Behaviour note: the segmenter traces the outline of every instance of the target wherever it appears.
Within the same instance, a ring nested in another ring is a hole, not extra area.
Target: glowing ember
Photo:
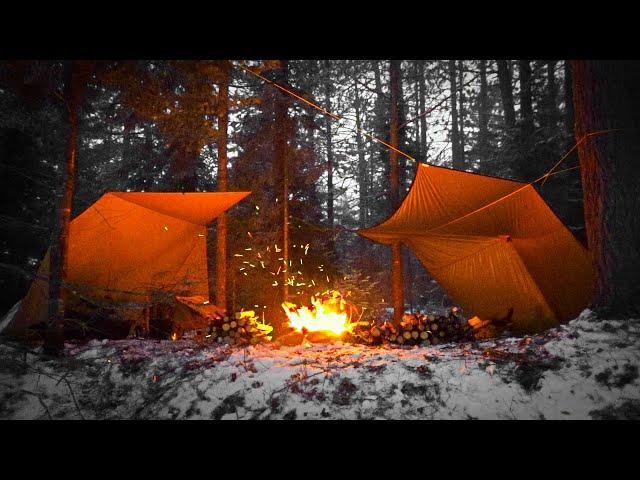
[[[321,331],[330,335],[339,336],[351,331],[355,325],[351,323],[348,314],[344,311],[345,303],[340,294],[334,291],[324,295],[319,298],[311,297],[311,306],[304,306],[300,307],[289,302],[285,302],[281,305],[289,320],[289,326],[301,333],[316,332]]]

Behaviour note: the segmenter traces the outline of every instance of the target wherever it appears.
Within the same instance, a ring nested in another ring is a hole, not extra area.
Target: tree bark
[[[616,129],[620,130],[589,137],[578,145],[583,190],[585,219],[588,242],[598,273],[596,293],[592,306],[603,315],[635,315],[640,313],[640,225],[640,141],[638,130],[640,126],[640,61],[572,61],[573,101],[575,112],[575,140],[580,141],[587,134],[603,130]]]
[[[223,192],[228,191],[228,173],[227,169],[228,157],[227,153],[228,131],[230,65],[225,62],[220,65],[222,76],[219,88],[218,102],[218,176],[217,181],[218,191]],[[216,265],[216,290],[215,294],[216,304],[221,307],[228,308],[227,291],[227,237],[228,233],[226,212],[224,212],[217,218]]]
[[[49,328],[45,338],[44,348],[47,353],[56,355],[61,353],[64,346],[64,335],[63,324],[67,294],[64,286],[67,277],[69,234],[73,200],[76,180],[79,112],[84,92],[86,81],[83,71],[88,69],[88,65],[82,65],[77,61],[71,61],[65,65],[65,86],[64,97],[68,112],[68,121],[69,131],[67,139],[66,156],[64,175],[64,191],[58,208],[56,227],[50,253],[49,302]]]
[[[499,84],[502,103],[504,113],[505,127],[508,129],[512,129],[515,125],[515,112],[513,96],[512,77],[508,62],[507,60],[497,60],[498,74]]]
[[[404,310],[402,260],[402,250],[400,241],[392,244],[392,293],[394,312],[394,322],[400,324]],[[399,116],[398,105],[400,100],[399,96],[400,92],[400,62],[397,60],[390,60],[390,88],[391,92],[390,99],[390,145],[395,148],[398,148],[398,138]],[[398,153],[394,150],[390,150],[390,198],[392,207],[395,211],[399,204],[399,186],[398,163]]]
[[[332,139],[332,133],[331,124],[332,120],[329,116],[325,116],[325,136],[327,152],[327,219],[330,227],[334,227],[334,194],[333,177],[334,163]],[[332,87],[330,73],[330,61],[324,60],[325,76],[324,86],[325,100],[325,109],[331,113],[331,93]]]
[[[449,60],[449,78],[451,94],[450,98],[451,116],[451,131],[452,165],[454,169],[463,170],[464,166],[462,156],[460,149],[460,143],[458,117],[457,90],[456,67],[455,60]]]

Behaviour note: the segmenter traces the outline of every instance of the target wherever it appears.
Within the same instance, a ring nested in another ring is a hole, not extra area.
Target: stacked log
[[[417,345],[426,346],[437,345],[443,343],[469,341],[473,340],[473,330],[462,317],[458,308],[454,307],[444,315],[416,313],[405,313],[399,326],[389,322],[385,322],[381,325],[375,325],[357,330],[356,335],[369,345],[392,344],[407,346]]]
[[[209,327],[208,338],[233,345],[254,345],[258,343],[272,340],[270,334],[274,328],[261,322],[254,311],[242,311],[235,313],[233,317],[224,316],[223,318],[212,321]]]

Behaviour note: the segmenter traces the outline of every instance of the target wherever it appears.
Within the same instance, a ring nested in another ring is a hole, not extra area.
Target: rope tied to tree
[[[326,109],[286,88],[256,72],[244,65],[238,63],[238,67],[280,90],[296,98],[315,109],[339,122],[347,119],[344,117],[329,111]],[[373,141],[381,144],[412,161],[419,162],[415,158],[361,128],[356,127],[354,128],[342,125],[353,132],[358,132],[369,138]]]
[[[491,206],[519,192],[526,187],[533,185],[542,180],[542,185],[544,185],[547,179],[557,174],[576,169],[580,166],[571,167],[563,170],[555,171],[569,156],[570,154],[589,138],[601,135],[608,133],[620,131],[625,129],[608,129],[588,133],[583,135],[566,154],[561,157],[556,164],[544,174],[520,188],[477,209],[451,221],[437,227],[431,230],[439,229],[443,227]],[[345,117],[333,113],[309,100],[304,98],[297,94],[256,72],[242,64],[236,65],[243,70],[272,85],[283,92],[292,96],[302,101],[306,104],[338,121],[344,120]],[[377,142],[415,162],[421,163],[427,166],[438,166],[425,162],[421,162],[410,155],[402,151],[358,127],[353,128],[345,127],[352,131],[361,133],[371,139],[372,141]],[[319,229],[330,231],[340,230],[345,231],[357,232],[357,229],[349,229],[345,227],[316,227]],[[406,122],[401,126],[405,126]]]

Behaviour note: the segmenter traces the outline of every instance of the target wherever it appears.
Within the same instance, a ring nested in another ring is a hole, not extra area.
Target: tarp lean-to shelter
[[[591,300],[595,286],[595,271],[588,252],[551,210],[531,184],[427,165],[419,164],[413,185],[399,208],[386,220],[376,226],[358,231],[360,235],[385,244],[401,241],[413,251],[424,266],[453,299],[467,311],[486,319],[504,318],[513,307],[512,319],[516,330],[542,330],[577,315]]]
[[[181,193],[131,192],[112,192],[105,195],[70,222],[67,281],[73,293],[101,302],[113,302],[125,305],[138,306],[147,304],[153,295],[160,293],[168,295],[201,295],[208,298],[208,274],[206,248],[206,226],[222,213],[247,196],[250,192]],[[45,321],[48,314],[49,251],[47,253],[11,327],[17,330]]]

